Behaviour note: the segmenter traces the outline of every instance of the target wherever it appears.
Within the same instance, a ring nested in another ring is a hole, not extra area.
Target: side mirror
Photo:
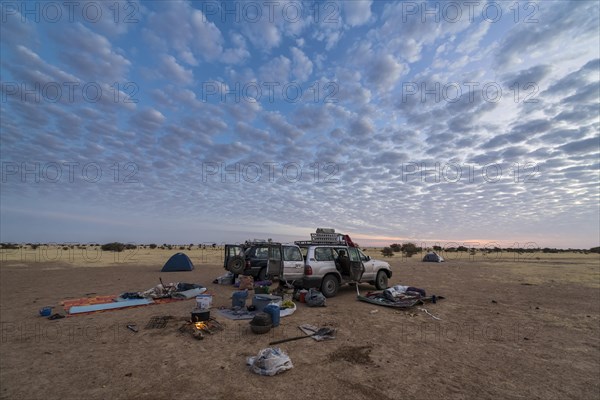
[[[366,256],[366,260],[369,261],[370,261],[371,257],[370,259],[370,256]]]

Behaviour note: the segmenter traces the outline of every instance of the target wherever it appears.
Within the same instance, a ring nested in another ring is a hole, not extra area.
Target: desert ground
[[[221,249],[182,250],[194,261],[195,269],[190,272],[160,273],[160,268],[176,250],[139,249],[118,253],[76,248],[70,249],[3,250],[0,271],[0,398],[5,399],[306,399],[584,399],[600,399],[600,260],[597,254],[498,253],[491,255],[451,255],[446,263],[422,263],[420,253],[408,259],[397,255],[388,259],[394,273],[389,283],[416,286],[447,299],[423,307],[439,320],[416,308],[409,310],[396,310],[357,301],[355,288],[346,286],[322,308],[311,308],[297,302],[297,311],[266,335],[253,335],[247,321],[234,321],[218,316],[214,308],[230,306],[233,287],[213,284],[212,280],[223,273]],[[159,276],[165,282],[201,283],[214,295],[212,315],[226,328],[200,341],[178,331],[196,303],[191,300],[70,317],[52,321],[37,315],[42,306],[54,306],[53,311],[63,313],[62,300],[148,289],[159,283]],[[245,362],[272,340],[300,335],[298,324],[336,327],[336,340],[318,342],[308,338],[279,345],[291,358],[294,368],[274,377],[260,376],[251,372]],[[164,329],[143,329],[151,316],[174,316]],[[372,257],[383,258],[377,249],[367,251]],[[127,324],[137,324],[139,332],[128,331]],[[363,293],[374,289],[366,284],[360,284]]]

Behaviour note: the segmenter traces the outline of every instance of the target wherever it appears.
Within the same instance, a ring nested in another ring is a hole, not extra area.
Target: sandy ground
[[[418,256],[407,260],[396,256],[390,260],[394,274],[390,284],[400,283],[425,288],[429,294],[444,295],[447,299],[426,307],[439,321],[419,310],[399,311],[356,301],[355,288],[345,287],[322,308],[309,308],[300,303],[295,314],[282,319],[282,325],[266,335],[252,335],[246,321],[233,321],[217,316],[226,330],[199,341],[177,331],[182,322],[174,319],[163,329],[143,330],[151,316],[168,315],[185,320],[194,305],[194,300],[79,316],[50,321],[36,315],[41,306],[52,305],[61,313],[60,302],[64,299],[142,290],[155,286],[159,279],[205,284],[214,295],[213,307],[229,306],[233,288],[210,283],[223,272],[218,250],[210,255],[197,249],[189,252],[196,266],[194,272],[160,273],[160,267],[174,251],[142,250],[125,260],[103,252],[94,263],[74,252],[72,257],[51,258],[38,252],[4,254],[0,270],[0,312],[1,334],[0,361],[0,399],[235,399],[264,398],[275,399],[308,398],[389,399],[600,399],[600,261],[597,255],[568,254],[498,255],[490,257],[464,255],[441,264],[419,262]],[[307,339],[279,345],[290,355],[295,368],[273,378],[251,374],[244,360],[267,346],[270,340],[299,335],[298,325],[305,323],[337,327],[337,339],[323,343]],[[125,327],[134,322],[141,330],[135,334]],[[362,292],[373,289],[367,284],[359,286]]]

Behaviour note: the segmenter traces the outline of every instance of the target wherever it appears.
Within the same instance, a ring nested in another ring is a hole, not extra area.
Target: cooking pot
[[[201,322],[208,321],[210,318],[210,310],[204,309],[196,309],[191,312],[191,321],[194,322]]]

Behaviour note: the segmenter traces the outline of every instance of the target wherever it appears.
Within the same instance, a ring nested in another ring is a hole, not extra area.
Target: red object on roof
[[[355,243],[352,240],[349,235],[344,235],[344,237],[343,237],[346,244],[351,247],[357,247]]]

